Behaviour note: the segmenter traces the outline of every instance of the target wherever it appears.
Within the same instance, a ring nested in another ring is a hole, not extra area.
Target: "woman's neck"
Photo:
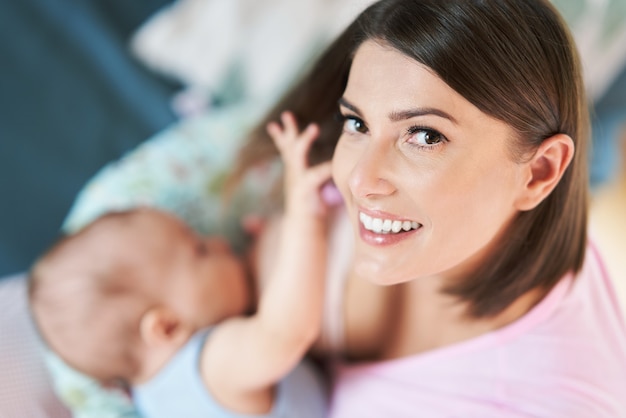
[[[468,316],[468,304],[441,292],[439,284],[435,280],[423,279],[399,285],[404,287],[401,301],[391,338],[383,354],[383,358],[395,358],[433,350],[471,339],[503,327],[515,321],[524,315],[537,303],[541,300],[546,293],[538,289],[529,291],[518,298],[503,311],[494,316],[485,318],[475,318]]]

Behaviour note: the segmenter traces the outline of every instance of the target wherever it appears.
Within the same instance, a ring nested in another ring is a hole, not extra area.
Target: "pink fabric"
[[[503,418],[512,417],[581,418],[626,417],[626,328],[615,292],[596,249],[590,244],[584,268],[576,279],[568,275],[537,305],[527,314],[507,327],[455,345],[409,357],[367,364],[353,365],[344,364],[337,367],[331,414],[332,418],[351,417],[424,417]]]
[[[0,305],[3,311],[0,317],[0,418],[70,418],[71,414],[62,404],[55,394],[43,360],[43,347],[32,322],[28,308],[27,288],[25,275],[18,275],[0,279]]]

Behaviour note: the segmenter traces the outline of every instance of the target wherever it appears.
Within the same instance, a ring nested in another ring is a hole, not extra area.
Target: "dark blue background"
[[[158,9],[167,4],[170,0],[0,0],[0,277],[27,269],[33,260],[57,237],[60,226],[76,194],[87,180],[100,168],[175,120],[169,105],[170,98],[178,86],[149,72],[129,54],[127,44],[131,33]]]

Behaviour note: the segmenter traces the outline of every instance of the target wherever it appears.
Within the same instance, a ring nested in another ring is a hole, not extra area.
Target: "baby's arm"
[[[282,128],[276,123],[268,124],[268,130],[280,152],[285,168],[285,209],[275,266],[261,297],[257,313],[253,316],[228,319],[215,329],[207,342],[201,363],[201,370],[205,383],[215,398],[225,406],[242,413],[263,413],[270,409],[273,397],[273,388],[300,360],[320,333],[326,266],[326,208],[320,197],[320,186],[330,178],[330,162],[310,168],[307,163],[307,155],[311,145],[318,135],[318,127],[312,124],[302,132],[298,131],[295,119],[292,114],[286,113],[282,115]]]

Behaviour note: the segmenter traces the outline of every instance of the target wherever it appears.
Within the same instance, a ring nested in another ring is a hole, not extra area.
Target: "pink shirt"
[[[450,417],[477,418],[535,417],[556,418],[581,418],[626,417],[626,326],[614,290],[595,247],[589,245],[584,267],[576,279],[568,275],[537,305],[519,320],[501,329],[466,341],[418,355],[386,361],[356,365],[342,364],[337,369],[330,416],[334,418]]]

